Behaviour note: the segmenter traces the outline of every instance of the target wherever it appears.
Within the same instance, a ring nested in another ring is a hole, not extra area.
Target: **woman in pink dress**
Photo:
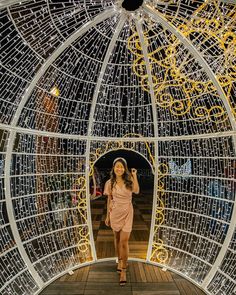
[[[118,260],[118,264],[117,271],[120,272],[120,285],[122,286],[126,284],[126,269],[128,257],[129,249],[128,241],[132,230],[133,216],[132,193],[139,194],[139,186],[137,178],[137,169],[132,168],[130,173],[128,169],[126,160],[123,158],[116,158],[113,163],[110,179],[106,182],[104,190],[104,195],[108,195],[107,204],[107,214],[105,222],[106,225],[111,227],[113,231],[114,235],[115,248],[117,253]]]

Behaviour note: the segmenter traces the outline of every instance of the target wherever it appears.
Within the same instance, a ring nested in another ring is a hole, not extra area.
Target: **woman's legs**
[[[123,232],[121,229],[120,236],[120,256],[122,259],[122,267],[125,268],[126,268],[126,266],[128,258],[129,251],[129,247],[128,243],[130,235],[130,232]]]
[[[115,250],[117,254],[118,259],[117,272],[120,272],[122,267],[122,261],[120,251],[120,230],[119,232],[113,231],[114,235],[114,240]]]
[[[120,253],[120,230],[119,232],[113,231],[114,235],[114,242],[115,250],[117,254],[118,259],[119,259],[121,258]]]
[[[128,257],[129,251],[129,247],[128,243],[130,235],[130,232],[125,232],[121,231],[120,234],[120,243],[119,241],[120,247],[120,253],[122,261],[122,269],[120,278],[120,282],[122,281],[126,282],[126,270]]]

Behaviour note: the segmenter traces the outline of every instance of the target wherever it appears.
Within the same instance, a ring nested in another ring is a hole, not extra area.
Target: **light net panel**
[[[1,48],[0,57],[1,61],[0,72],[1,77],[0,96],[0,122],[6,124],[10,123],[20,102],[25,90],[29,84],[36,72],[36,68],[42,64],[42,59],[38,57],[25,41],[21,37],[18,33],[8,14],[6,9],[0,11],[1,37]]]
[[[236,229],[235,229],[231,240],[225,256],[223,260],[214,277],[207,288],[212,294],[224,294],[222,295],[231,294],[235,294],[236,290],[236,286],[235,263],[236,241]]]
[[[232,129],[229,119],[221,98],[217,92],[216,88],[204,69],[189,50],[172,34],[160,25],[151,23],[144,26],[144,33],[152,76],[155,102],[157,109],[158,131],[160,136],[179,136],[192,134],[211,133],[217,131],[226,131]],[[148,79],[143,66],[147,66],[143,56],[138,56],[140,52],[132,50],[138,57],[133,64],[133,69],[140,78],[141,87],[150,93],[150,88],[148,85]]]
[[[88,132],[88,128],[91,106],[93,99],[98,75],[101,69],[103,59],[110,42],[110,37],[113,33],[110,26],[112,21],[115,27],[118,20],[116,16],[114,18],[105,21],[101,24],[89,30],[79,38],[59,56],[52,66],[50,66],[46,73],[42,76],[23,110],[18,124],[22,127],[64,133],[86,135]],[[55,84],[58,87],[60,94],[56,97],[49,92]],[[103,33],[108,37],[104,40]],[[103,30],[105,32],[98,33]]]
[[[152,110],[150,95],[140,87],[138,78],[132,70],[131,66],[133,62],[133,58],[127,46],[127,42],[131,32],[129,22],[126,22],[122,31],[121,31],[112,51],[110,58],[102,79],[102,83],[99,92],[95,111],[92,134],[96,136],[122,137],[128,134],[134,133],[143,136],[154,136]]]
[[[10,8],[11,15],[19,31],[28,44],[41,56],[46,58],[61,44],[71,35],[78,30],[85,24],[107,8],[111,6],[111,1],[51,1],[30,1],[21,5],[16,5]]]
[[[154,0],[150,0],[146,2],[149,5],[162,13],[162,15],[175,25],[177,25],[181,24],[186,21],[190,21],[192,16],[195,12],[197,10],[204,5],[205,4],[203,3],[208,1],[198,0],[192,1],[184,0],[180,0],[175,2],[171,0],[159,1],[158,2]]]
[[[210,0],[212,1],[178,1],[174,3],[171,1],[165,1],[165,5],[156,4],[155,1],[150,1],[151,6],[160,12],[180,31],[183,36],[188,38],[206,61],[215,74],[220,84],[223,89],[228,100],[232,111],[235,116],[236,112],[235,97],[236,93],[235,85],[236,67],[235,69],[236,59],[235,43],[236,41],[235,33],[236,23],[236,14],[235,3],[224,1]]]
[[[1,129],[0,132],[0,270],[1,274],[0,281],[0,294],[17,294],[21,295],[26,294],[32,294],[36,292],[39,288],[33,277],[32,277],[17,248],[16,243],[14,239],[9,220],[7,213],[7,209],[4,183],[5,169],[6,147],[7,140],[8,136],[8,132]]]
[[[0,122],[5,124],[9,124],[14,116],[15,113],[18,105],[24,92],[24,90],[27,86],[27,82],[16,76],[9,70],[1,66],[0,67],[1,82],[2,81],[0,88]]]
[[[12,200],[14,207],[14,213],[18,231],[27,254],[36,269],[42,278],[44,283],[65,270],[85,262],[91,260],[89,231],[87,221],[86,185],[85,176],[85,156],[86,142],[78,140],[54,138],[23,134],[17,134],[14,150],[12,155],[11,176],[11,186]]]
[[[203,282],[205,277],[213,265],[225,240],[231,219],[235,198],[236,189],[235,176],[236,159],[233,150],[233,142],[231,137],[220,137],[217,138],[168,141],[159,143],[159,155],[160,163],[167,165],[168,169],[162,174],[163,190],[158,190],[165,207],[164,212],[165,218],[162,224],[159,224],[158,213],[156,219],[153,251],[151,260],[158,261],[158,253],[157,248],[160,243],[161,238],[169,254],[169,259],[164,262],[168,265],[184,274],[199,283]],[[234,267],[232,262],[229,258],[233,259],[233,252],[229,249],[221,268],[222,275],[234,277],[233,273]],[[157,209],[161,204],[157,203]]]
[[[18,272],[16,277],[13,278],[15,279],[10,280],[4,289],[1,289],[1,294],[6,295],[10,294],[14,295],[35,294],[39,289],[37,285],[35,283],[34,279],[30,273],[29,271],[21,271],[16,268],[15,266],[15,270],[11,269],[9,270],[12,271]],[[11,264],[13,260],[16,263],[21,263],[21,259],[20,256],[17,250],[17,255],[13,255],[8,257],[9,259],[10,260],[6,261],[6,265],[10,265],[10,262]]]
[[[9,70],[17,76],[24,78],[24,80],[31,80],[34,76],[36,72],[37,67],[42,64],[42,60],[31,48],[27,42],[22,38],[17,29],[12,21],[11,17],[6,9],[0,11],[1,15],[1,36],[2,40],[1,53],[1,63]]]

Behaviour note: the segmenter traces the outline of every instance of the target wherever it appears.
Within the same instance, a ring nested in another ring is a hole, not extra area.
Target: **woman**
[[[110,179],[106,182],[104,190],[104,195],[108,195],[107,204],[107,214],[105,222],[106,225],[111,227],[113,231],[114,235],[115,248],[117,253],[118,260],[118,264],[117,271],[120,272],[120,285],[122,286],[126,284],[126,269],[128,257],[129,248],[128,243],[131,231],[132,232],[133,216],[132,193],[139,194],[139,186],[137,178],[137,170],[132,167],[131,173],[129,172],[125,158],[116,158],[113,163],[113,165],[110,176]]]

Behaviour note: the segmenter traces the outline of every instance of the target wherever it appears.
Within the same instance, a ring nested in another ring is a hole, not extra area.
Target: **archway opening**
[[[98,159],[94,166],[94,177],[91,177],[91,187],[93,192],[94,179],[96,182],[96,191],[91,198],[91,209],[93,233],[97,255],[97,259],[101,259],[116,256],[114,246],[114,242],[112,228],[105,226],[106,208],[107,197],[103,195],[103,191],[105,183],[109,178],[109,176],[113,162],[116,157],[124,157],[127,161],[129,169],[133,168],[137,169],[137,173],[140,186],[140,193],[137,195],[133,194],[134,219],[133,224],[133,229],[130,236],[129,245],[130,246],[129,253],[129,257],[136,258],[145,259],[147,254],[151,222],[153,199],[153,188],[154,176],[149,162],[140,154],[133,151],[119,149],[121,150],[112,151],[107,153]]]

